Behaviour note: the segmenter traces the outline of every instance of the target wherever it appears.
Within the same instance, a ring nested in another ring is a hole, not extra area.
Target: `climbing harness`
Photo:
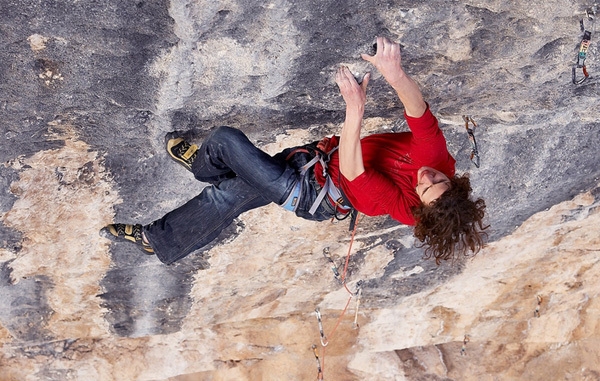
[[[318,192],[317,196],[309,210],[310,215],[314,215],[322,202],[329,202],[334,210],[334,217],[338,220],[343,220],[349,216],[352,216],[352,222],[350,228],[352,230],[356,214],[355,210],[350,203],[345,197],[342,192],[334,183],[327,171],[327,166],[331,156],[338,148],[337,146],[330,151],[325,153],[313,144],[296,148],[290,151],[285,160],[288,161],[300,152],[312,156],[312,159],[299,168],[300,175],[288,197],[282,205],[285,209],[295,212],[298,208],[298,204],[303,193],[304,178],[309,174],[309,169],[320,163],[322,167],[322,174],[325,179],[325,183]]]
[[[586,18],[591,25],[590,29],[586,29],[583,18],[580,21],[580,26],[583,36],[577,56],[577,62],[572,67],[572,82],[577,85],[581,84],[589,78],[589,74],[585,62],[590,45],[592,35],[595,31],[595,17],[597,10],[597,5],[592,6],[594,7],[586,9]],[[578,78],[577,73],[577,69],[581,69],[584,75]]]
[[[299,168],[300,172],[300,177],[295,183],[293,188],[285,202],[281,206],[290,211],[295,212],[298,206],[298,202],[302,193],[303,179],[307,174],[309,169],[315,165],[320,159],[320,155],[314,154],[314,157],[308,162]],[[303,153],[313,155],[313,154],[309,149],[302,147],[293,150],[286,156],[286,161],[288,161],[295,155],[299,153]]]
[[[465,123],[465,127],[467,131],[469,140],[471,144],[471,148],[470,159],[473,164],[479,169],[480,163],[480,159],[477,145],[474,134],[474,130],[477,126],[476,122],[472,118],[471,116],[467,115],[463,115],[463,119]],[[473,126],[473,128],[468,127],[470,122]]]

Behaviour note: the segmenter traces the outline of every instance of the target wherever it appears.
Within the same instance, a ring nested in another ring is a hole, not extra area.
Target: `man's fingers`
[[[345,66],[341,66],[338,70],[338,72],[339,80],[342,81],[346,80],[351,81],[351,79],[354,79],[354,77],[349,68]]]
[[[336,71],[336,75],[335,80],[339,87],[340,85],[341,87],[341,82],[342,82],[344,78],[343,71],[343,67],[341,67]]]
[[[366,73],[362,80],[362,81],[360,85],[362,89],[362,90],[366,92],[366,89],[370,79],[370,77],[371,75],[370,72]]]
[[[373,62],[374,56],[371,56],[367,54],[362,53],[364,54],[361,54],[361,57],[362,59],[371,63]]]
[[[374,45],[375,49],[375,53],[372,55],[362,53],[361,56],[362,59],[371,63],[374,63],[375,59],[376,56],[383,51],[384,45],[384,41],[383,37],[378,37],[376,38],[376,42]]]
[[[388,41],[387,38],[381,37],[377,37],[377,44],[378,48],[377,51],[382,53],[384,52]]]
[[[358,90],[358,87],[364,93],[366,93],[366,89],[369,82],[371,76],[370,72],[366,73],[359,85],[357,79],[348,67],[344,66],[340,66],[337,70],[336,75],[336,82],[342,94],[345,94],[350,92],[354,92]]]
[[[396,43],[392,41],[385,37],[377,37],[377,53],[381,53],[382,57],[384,55],[393,55],[398,53],[399,51],[399,44]]]
[[[344,75],[348,81],[352,82],[352,80],[356,81],[353,74],[352,73],[348,67],[344,66]]]
[[[342,66],[337,70],[336,77],[336,82],[340,90],[340,91],[344,92],[351,84],[350,80],[348,76],[348,75],[352,76],[352,75],[347,67],[343,66]]]

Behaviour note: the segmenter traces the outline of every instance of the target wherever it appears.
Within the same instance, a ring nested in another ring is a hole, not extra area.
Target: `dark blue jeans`
[[[287,149],[273,157],[253,145],[242,131],[228,127],[219,127],[203,142],[193,163],[192,172],[198,181],[211,183],[200,194],[180,207],[168,213],[163,217],[144,227],[144,233],[159,259],[164,263],[170,264],[205,246],[213,240],[242,213],[272,203],[283,204],[299,178],[298,165],[285,159],[291,149]],[[316,196],[319,186],[314,179],[312,170],[306,180],[307,184],[301,197],[302,201],[296,214],[304,218],[320,221],[332,217],[333,211],[325,205],[320,207],[313,216],[307,212]]]

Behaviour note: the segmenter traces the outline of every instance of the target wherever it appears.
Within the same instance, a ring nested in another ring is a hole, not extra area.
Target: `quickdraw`
[[[317,346],[313,344],[312,347],[317,364],[318,373],[317,376],[317,380],[323,380],[323,373],[321,365],[321,363],[317,350]]]
[[[355,312],[355,316],[353,326],[354,329],[359,329],[360,327],[359,323],[358,322],[358,317],[360,302],[361,297],[362,293],[362,285],[363,281],[362,280],[358,282],[356,286],[357,290],[355,294],[357,297]]]
[[[319,309],[318,306],[315,310],[318,322],[320,334],[320,338],[321,344],[323,347],[327,346],[329,342],[328,341],[326,336],[325,335],[323,327],[321,314]]]
[[[323,250],[323,254],[326,259],[330,262],[332,266],[331,268],[334,274],[335,279],[340,283],[342,283],[341,275],[340,274],[337,266],[335,262],[331,256],[329,247],[325,247]]]
[[[461,356],[465,356],[467,355],[467,351],[466,348],[467,344],[470,340],[470,337],[467,335],[465,335],[463,340],[463,344],[461,348]]]
[[[534,311],[534,317],[540,317],[540,311],[541,305],[543,301],[543,300],[542,296],[539,295],[535,298],[537,298],[537,303],[536,307]]]
[[[466,128],[471,146],[470,160],[478,169],[480,165],[480,159],[477,145],[474,134],[474,130],[477,126],[476,122],[472,118],[471,116],[467,115],[463,115],[463,119],[465,123],[465,128]],[[473,126],[473,128],[468,127],[470,122]]]
[[[572,82],[577,85],[581,84],[589,78],[589,74],[585,62],[590,45],[592,35],[595,31],[595,14],[597,10],[597,6],[595,4],[594,7],[586,10],[586,16],[592,28],[587,29],[585,28],[583,19],[580,20],[580,26],[583,36],[577,56],[577,62],[572,67]],[[583,76],[579,77],[577,75],[577,69],[581,69]]]

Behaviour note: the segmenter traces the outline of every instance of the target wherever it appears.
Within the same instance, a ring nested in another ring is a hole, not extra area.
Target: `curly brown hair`
[[[415,237],[422,243],[421,247],[425,247],[425,259],[434,257],[437,265],[441,264],[441,260],[457,259],[461,256],[467,256],[470,250],[474,256],[484,245],[484,240],[488,235],[483,231],[490,226],[484,226],[483,220],[486,206],[484,200],[480,198],[474,201],[469,197],[472,190],[468,173],[450,178],[451,186],[438,199],[428,205],[422,204],[412,209],[412,213],[417,221],[414,230]]]

